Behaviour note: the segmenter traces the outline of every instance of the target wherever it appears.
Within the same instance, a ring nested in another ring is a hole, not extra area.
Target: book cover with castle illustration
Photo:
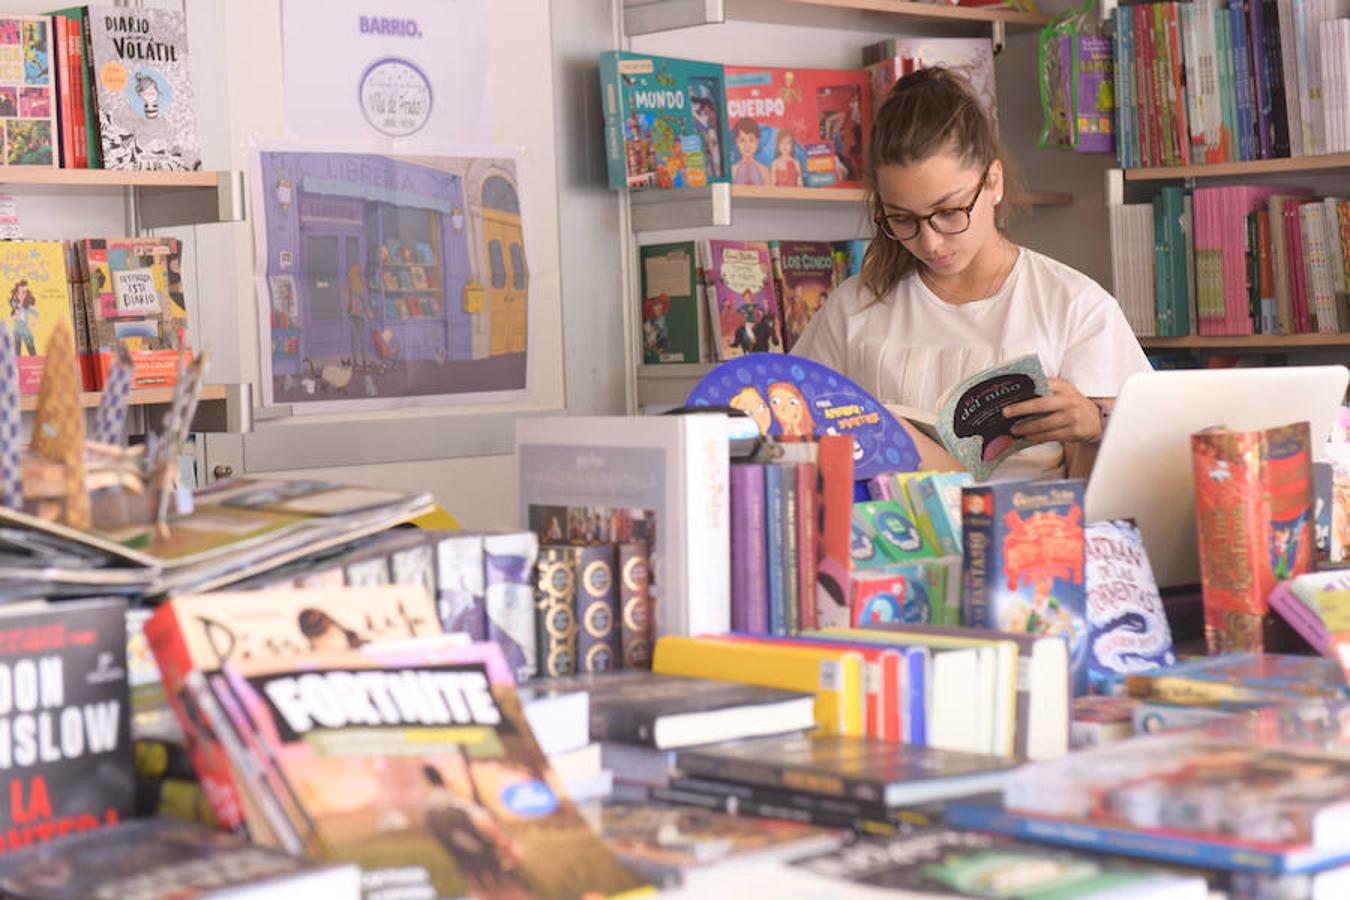
[[[728,181],[724,78],[721,64],[658,57],[613,50],[600,56],[600,70],[610,188],[681,188]]]
[[[128,170],[196,170],[202,166],[189,67],[185,12],[158,8],[89,7],[86,14],[90,59],[96,85],[101,151],[105,168]]]

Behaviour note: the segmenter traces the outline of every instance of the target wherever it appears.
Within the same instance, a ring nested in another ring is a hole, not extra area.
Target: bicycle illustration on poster
[[[388,154],[261,150],[254,175],[258,268],[262,318],[265,404],[291,404],[295,411],[322,411],[334,404],[367,406],[406,405],[431,396],[445,402],[520,394],[527,389],[529,334],[529,285],[518,154],[495,149],[482,155],[406,156]]]

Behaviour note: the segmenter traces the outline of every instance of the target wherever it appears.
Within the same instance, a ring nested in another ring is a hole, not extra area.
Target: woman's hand
[[[1004,407],[1003,413],[1007,418],[1034,417],[1018,423],[1013,428],[1014,435],[1037,443],[1055,441],[1063,443],[1095,441],[1102,435],[1102,411],[1094,402],[1085,396],[1070,382],[1062,379],[1050,378],[1049,383],[1052,393],[1047,397],[1039,397]]]

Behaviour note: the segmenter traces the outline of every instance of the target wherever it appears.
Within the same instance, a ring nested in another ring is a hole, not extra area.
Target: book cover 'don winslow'
[[[87,16],[90,52],[96,83],[102,156],[105,168],[131,170],[196,170],[201,164],[187,45],[186,16],[182,11],[154,8],[90,7]]]
[[[444,650],[439,661],[403,666],[360,654],[330,656],[300,672],[285,666],[240,669],[248,683],[236,687],[283,771],[334,858],[361,864],[369,884],[398,885],[414,892],[431,887],[441,896],[575,898],[593,891],[606,895],[634,889],[642,885],[597,839],[565,794],[529,730],[497,647],[482,644]],[[361,691],[360,704],[349,702],[352,689]]]
[[[133,778],[126,648],[125,604],[119,600],[16,605],[0,616],[0,694],[5,712],[0,718],[0,770],[4,770],[4,803],[0,805],[0,849],[9,851],[58,837],[111,825],[133,814]]]

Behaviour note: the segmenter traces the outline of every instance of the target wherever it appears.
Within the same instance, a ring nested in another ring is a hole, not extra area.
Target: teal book
[[[639,247],[642,326],[644,363],[700,363],[700,349],[703,345],[700,326],[701,288],[697,272],[695,244],[692,240],[672,243],[647,245]]]
[[[925,540],[905,505],[898,501],[886,500],[873,500],[853,504],[853,560],[858,569],[882,567],[890,564],[933,558],[936,554]]]
[[[599,57],[609,185],[613,189],[697,187],[712,183],[729,181],[728,148],[725,109],[725,78],[722,64],[660,57],[622,51],[609,51]]]

